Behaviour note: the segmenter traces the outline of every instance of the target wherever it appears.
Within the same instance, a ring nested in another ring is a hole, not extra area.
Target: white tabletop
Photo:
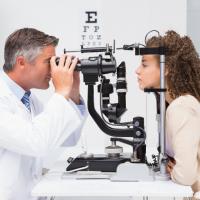
[[[54,196],[65,197],[69,196],[74,197],[90,197],[94,196],[103,197],[120,197],[141,196],[145,196],[152,197],[150,196],[163,197],[192,197],[192,191],[189,186],[183,186],[176,184],[171,181],[162,181],[140,182],[113,182],[109,180],[105,179],[92,179],[90,180],[86,179],[82,180],[70,179],[63,178],[63,173],[66,167],[66,162],[57,162],[56,164],[50,172],[44,176],[40,182],[33,188],[32,193],[33,196]]]

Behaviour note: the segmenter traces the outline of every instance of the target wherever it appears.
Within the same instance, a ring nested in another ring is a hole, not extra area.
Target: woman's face
[[[136,69],[137,79],[139,84],[139,88],[143,90],[145,89],[143,88],[160,88],[160,68],[158,60],[156,56],[154,55],[144,55],[142,58],[140,66]]]

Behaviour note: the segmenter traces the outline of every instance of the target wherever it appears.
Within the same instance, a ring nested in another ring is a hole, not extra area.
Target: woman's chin
[[[144,90],[145,87],[143,85],[139,84],[139,88],[140,90]]]

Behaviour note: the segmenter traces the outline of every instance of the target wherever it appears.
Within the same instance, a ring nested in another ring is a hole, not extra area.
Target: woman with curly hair
[[[167,167],[173,181],[185,185],[191,185],[196,197],[200,199],[200,118],[200,62],[199,57],[190,38],[187,35],[182,37],[174,31],[168,31],[164,36],[152,37],[147,41],[146,46],[149,47],[155,47],[164,46],[167,50],[165,61],[165,74],[167,91],[166,92],[166,102],[169,104],[166,111],[166,151],[167,155],[175,160],[169,162]],[[141,65],[137,68],[136,72],[140,89],[149,88],[160,88],[160,63],[159,56],[155,55],[144,55],[142,58]]]

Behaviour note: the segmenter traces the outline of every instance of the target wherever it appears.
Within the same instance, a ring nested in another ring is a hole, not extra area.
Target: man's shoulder
[[[12,93],[11,91],[5,82],[0,75],[0,97],[10,96]]]

